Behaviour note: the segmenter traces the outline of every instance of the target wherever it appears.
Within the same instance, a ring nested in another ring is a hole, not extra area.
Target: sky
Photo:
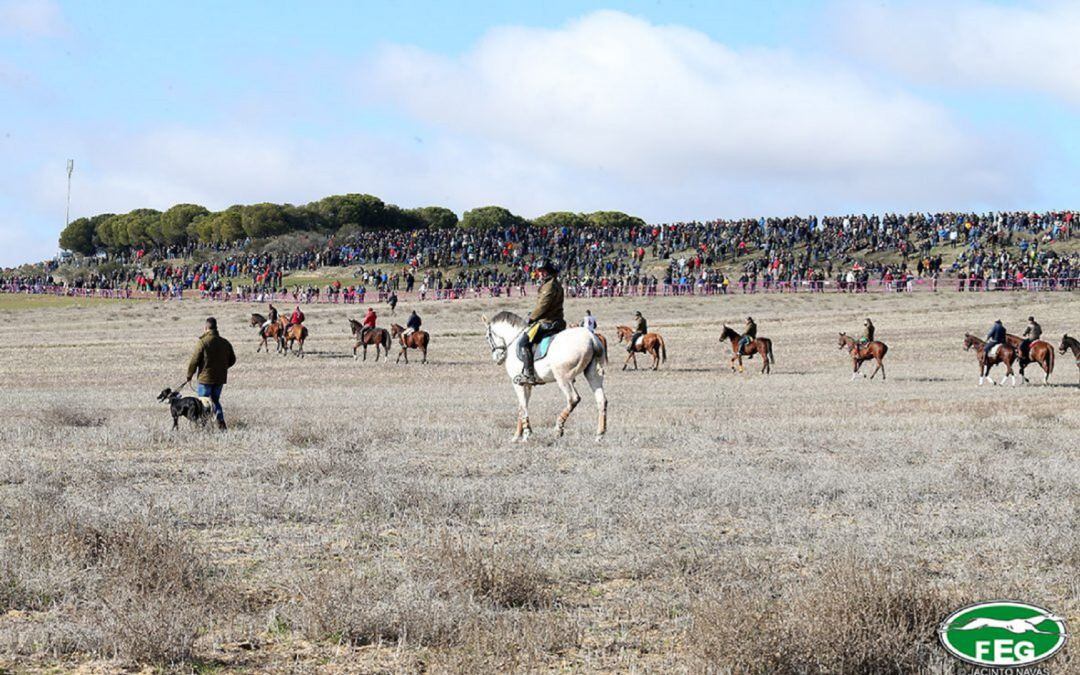
[[[529,218],[551,211],[622,210],[655,222],[730,217],[914,211],[1078,208],[1075,187],[1080,184],[1080,2],[774,0],[687,2],[472,1],[288,2],[274,0],[214,2],[0,0],[0,267],[53,257],[65,219],[67,159],[74,159],[70,218],[195,202],[211,209],[262,201],[304,203],[332,194],[367,192],[404,207],[442,204],[457,211],[497,203]]]

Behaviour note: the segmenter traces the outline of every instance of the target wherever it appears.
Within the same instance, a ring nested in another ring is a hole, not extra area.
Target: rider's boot
[[[225,421],[223,420],[219,420],[218,419],[217,424],[218,429],[222,431],[226,431],[227,430],[227,426]]]
[[[513,379],[514,383],[520,385],[534,385],[538,383],[534,365],[534,361],[532,347],[530,343],[526,341],[522,344],[518,345],[518,356],[523,364],[522,372]]]

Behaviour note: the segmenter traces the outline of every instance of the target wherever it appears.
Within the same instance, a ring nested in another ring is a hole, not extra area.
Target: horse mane
[[[527,321],[518,315],[508,311],[501,311],[492,316],[490,323],[506,323],[516,328],[523,328],[527,325]]]

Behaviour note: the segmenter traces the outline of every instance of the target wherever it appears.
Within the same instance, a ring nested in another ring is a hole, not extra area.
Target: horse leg
[[[427,348],[428,347],[424,346],[421,351],[422,351],[422,364],[426,364],[427,362]]]
[[[854,381],[857,377],[858,372],[860,364],[856,358],[852,356],[853,373],[852,371],[851,381]]]
[[[743,363],[741,352],[738,355],[738,365],[739,373],[745,373],[745,369]]]
[[[567,407],[558,414],[555,427],[557,437],[562,437],[564,432],[564,428],[566,421],[581,400],[580,396],[574,387],[573,380],[569,378],[565,379],[556,374],[556,381],[566,397],[567,403]]]
[[[876,365],[875,369],[871,375],[869,379],[873,380],[879,370],[882,371],[883,377],[883,381],[885,378],[882,361],[880,358],[876,358]]]
[[[654,371],[658,370],[658,367],[660,363],[660,356],[659,347],[655,346],[650,352],[653,360],[652,369]]]
[[[363,345],[363,356],[362,360],[366,362],[366,357],[368,345],[365,342]]]
[[[765,352],[759,348],[758,354],[762,356],[763,362],[763,366],[761,370],[761,374],[767,374],[769,371],[769,360],[766,352]]]
[[[594,360],[586,369],[584,374],[588,383],[594,394],[598,412],[597,441],[606,433],[607,410],[607,401],[603,386],[603,377],[598,369],[596,360]]]
[[[514,385],[519,402],[517,426],[514,440],[522,442],[526,442],[531,434],[531,429],[528,417],[528,405],[531,394],[531,387],[527,386]]]

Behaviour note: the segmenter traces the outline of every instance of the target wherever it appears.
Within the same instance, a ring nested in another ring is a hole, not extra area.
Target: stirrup
[[[529,375],[525,373],[520,373],[514,377],[512,381],[515,385],[523,386],[530,385],[534,385],[538,384],[538,380],[535,375]]]

